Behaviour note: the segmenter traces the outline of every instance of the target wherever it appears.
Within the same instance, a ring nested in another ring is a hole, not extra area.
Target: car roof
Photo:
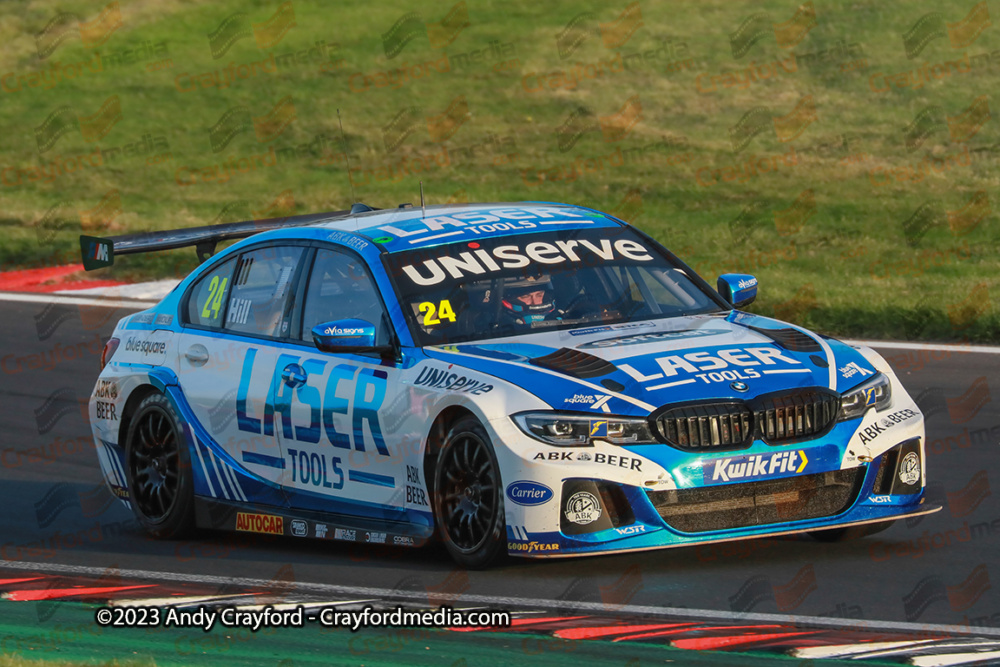
[[[469,238],[488,238],[541,230],[556,226],[560,229],[592,229],[596,227],[620,227],[624,223],[594,209],[557,203],[539,202],[501,202],[497,203],[454,204],[428,206],[424,209],[413,207],[371,211],[345,217],[311,222],[308,227],[351,233],[374,243],[390,253],[460,241]]]

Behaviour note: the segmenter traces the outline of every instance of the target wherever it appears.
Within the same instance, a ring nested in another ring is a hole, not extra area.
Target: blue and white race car
[[[723,274],[715,291],[683,262],[638,229],[599,211],[561,204],[505,203],[374,210],[359,204],[352,211],[113,238],[80,237],[86,267],[108,266],[116,255],[195,245],[204,262],[155,307],[120,320],[106,348],[88,411],[104,478],[152,535],[172,538],[196,527],[417,547],[437,535],[460,566],[481,569],[501,555],[552,557],[633,551],[804,532],[832,540],[872,533],[901,518],[940,510],[925,503],[924,418],[881,356],[780,321],[740,311],[756,297],[757,280],[750,275]],[[213,255],[217,242],[244,239]]]

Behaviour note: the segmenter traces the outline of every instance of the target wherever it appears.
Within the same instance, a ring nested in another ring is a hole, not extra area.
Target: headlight
[[[591,446],[593,440],[604,440],[616,445],[643,444],[658,442],[645,419],[618,417],[610,416],[606,418],[562,414],[553,412],[529,412],[513,415],[512,419],[523,432],[533,438],[554,446],[572,447]]]
[[[878,410],[882,410],[888,407],[891,401],[891,385],[888,377],[880,374],[867,382],[843,395],[841,401],[840,421],[861,417],[869,407],[873,406]]]

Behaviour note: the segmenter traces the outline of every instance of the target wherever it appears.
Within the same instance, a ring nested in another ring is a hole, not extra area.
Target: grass
[[[121,661],[115,659],[103,661],[78,661],[56,660],[37,658],[28,658],[16,653],[11,654],[3,653],[0,657],[0,667],[77,667],[83,665],[90,667],[155,667],[155,662],[152,658],[138,659],[132,659]]]
[[[420,6],[427,32],[420,32],[390,60],[382,38],[413,6],[402,2],[336,6],[292,0],[295,23],[284,35],[262,25],[278,12],[278,2],[129,2],[121,5],[122,26],[97,47],[72,36],[40,59],[38,34],[62,10],[93,21],[104,5],[42,0],[0,22],[0,71],[18,77],[102,56],[103,69],[43,87],[1,92],[0,266],[6,269],[76,261],[79,232],[104,235],[345,208],[354,198],[382,208],[417,200],[421,180],[429,203],[539,199],[583,204],[620,214],[660,240],[712,282],[723,270],[755,273],[763,288],[754,310],[833,334],[907,339],[999,341],[1000,317],[995,304],[1000,284],[1000,240],[992,202],[997,198],[998,122],[981,114],[1000,73],[1000,63],[979,56],[1000,47],[1000,27],[988,27],[965,48],[954,48],[948,35],[931,39],[917,57],[908,59],[903,38],[924,12],[904,2],[818,3],[814,25],[796,45],[767,27],[793,19],[795,3],[639,3],[643,23],[632,34],[613,25],[628,5],[586,2],[555,8],[543,3],[467,4],[469,26],[455,33],[441,23],[455,4]],[[93,275],[133,280],[184,274],[196,265],[193,250],[123,258],[115,268]],[[321,41],[317,62],[286,62],[222,88],[198,85],[212,73],[309,49]],[[970,64],[919,87],[888,87],[883,77],[962,58]],[[243,37],[216,60],[208,36],[237,10],[260,35]],[[99,146],[103,163],[56,176],[51,182],[26,180],[26,170],[93,153]],[[210,182],[194,177],[212,166],[273,151],[275,164]],[[37,128],[63,105],[83,120],[41,152]],[[766,9],[759,41],[735,59],[729,37],[747,18]],[[209,131],[229,114],[250,123],[224,146]],[[100,139],[101,120],[86,121],[117,94],[122,116]],[[935,4],[946,23],[959,23],[974,6],[970,1]],[[439,118],[461,95],[469,110],[456,129]],[[420,79],[391,83],[388,72],[431,62]],[[347,176],[336,111],[342,113],[356,195]],[[766,173],[735,175],[751,158],[778,165]],[[128,49],[140,49],[136,63],[111,64]],[[295,117],[285,128],[268,113],[289,113],[288,97]],[[641,117],[629,123],[629,99],[641,105]],[[750,66],[759,80],[745,82]]]

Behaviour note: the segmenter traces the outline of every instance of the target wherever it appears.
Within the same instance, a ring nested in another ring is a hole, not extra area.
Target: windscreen
[[[386,255],[386,263],[415,341],[421,346],[456,343],[529,334],[541,331],[575,328],[595,323],[608,324],[672,317],[717,311],[721,308],[662,253],[628,228],[606,228],[526,234],[468,241]]]

